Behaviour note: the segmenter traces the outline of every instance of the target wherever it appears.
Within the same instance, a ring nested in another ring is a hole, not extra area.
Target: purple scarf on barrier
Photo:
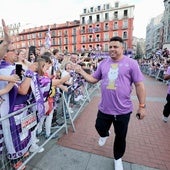
[[[7,150],[7,157],[10,159],[16,159],[22,157],[28,150],[31,144],[31,132],[29,131],[22,132],[21,127],[21,119],[28,114],[27,111],[27,110],[21,112],[16,115],[6,119],[2,121],[3,136]],[[23,96],[18,94],[18,89],[15,85],[8,94],[4,94],[3,96],[5,100],[6,99],[4,103],[2,103],[2,106],[1,111],[2,117],[7,115],[16,110],[18,110],[26,106],[23,104],[25,100],[27,97]],[[1,61],[0,69],[3,76],[4,75],[9,75],[15,70],[15,66],[12,65],[4,61]],[[19,104],[21,105],[17,105],[17,103]]]
[[[36,105],[38,113],[38,121],[39,121],[41,117],[45,114],[45,109],[43,95],[40,89],[40,85],[38,79],[38,74],[36,73],[34,73],[34,77],[33,75],[31,85],[34,96],[36,101]]]

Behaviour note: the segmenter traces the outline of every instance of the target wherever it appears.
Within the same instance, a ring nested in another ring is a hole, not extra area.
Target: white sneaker
[[[123,170],[123,165],[121,157],[120,159],[116,160],[114,160],[115,170]]]
[[[104,146],[106,142],[106,141],[109,136],[108,136],[104,137],[100,137],[98,142],[99,146]],[[109,135],[110,135],[111,132],[109,130]]]
[[[44,148],[40,148],[37,144],[33,144],[33,145],[32,144],[29,150],[30,152],[35,152],[38,151],[38,153],[40,153],[44,151]],[[39,148],[40,148],[40,149]]]
[[[163,116],[162,120],[166,123],[167,123],[168,119],[168,117]]]

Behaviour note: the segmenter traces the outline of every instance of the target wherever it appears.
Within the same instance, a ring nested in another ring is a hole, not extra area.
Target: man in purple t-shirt
[[[163,114],[163,121],[166,123],[168,120],[168,118],[170,114],[170,84],[169,82],[167,93],[166,99],[167,103],[164,105]],[[164,80],[170,80],[170,66],[167,68],[167,70],[164,76]],[[170,64],[170,60],[168,61],[169,63]]]
[[[137,97],[139,101],[139,107],[137,113],[140,113],[140,119],[143,119],[145,115],[145,102],[146,94],[144,85],[143,80],[143,76],[138,65],[137,61],[128,57],[123,55],[123,39],[117,36],[110,39],[109,49],[109,53],[110,57],[101,61],[96,71],[91,75],[86,73],[78,66],[75,67],[76,72],[80,73],[88,82],[92,83],[96,83],[100,81],[101,85],[101,100],[98,107],[98,113],[95,127],[100,136],[98,143],[100,146],[104,145],[109,135],[109,130],[113,122],[115,134],[115,139],[113,148],[114,152],[114,158],[115,170],[123,170],[122,157],[124,154],[126,146],[126,136],[128,128],[129,119],[133,109],[132,104],[130,97],[132,90],[132,84],[136,85],[135,86]]]

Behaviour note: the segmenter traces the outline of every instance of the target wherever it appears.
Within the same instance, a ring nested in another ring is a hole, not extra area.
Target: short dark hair
[[[54,54],[52,55],[54,55],[60,51],[58,49],[54,49],[52,53]]]
[[[122,38],[118,36],[113,36],[115,37],[110,38],[110,42],[113,41],[118,41],[123,44],[124,42]]]
[[[45,60],[45,62],[51,64],[52,62],[50,58],[48,58],[50,57],[46,55],[42,55],[41,58]]]

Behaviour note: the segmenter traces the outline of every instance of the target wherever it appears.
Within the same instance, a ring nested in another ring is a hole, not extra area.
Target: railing
[[[35,121],[36,109],[35,110],[36,103],[30,104],[23,108],[11,113],[4,117],[0,117],[0,148],[2,152],[0,156],[0,170],[9,170],[13,169],[22,170],[31,159],[46,145],[49,141],[57,136],[61,130],[65,129],[66,135],[68,132],[68,126],[72,126],[74,133],[76,130],[74,125],[74,121],[77,117],[87,102],[90,102],[90,98],[94,91],[99,88],[99,86],[95,84],[95,85],[90,84],[86,82],[81,86],[83,89],[83,98],[75,103],[74,93],[73,89],[70,94],[69,92],[69,96],[66,100],[66,92],[62,92],[62,93],[59,99],[55,102],[56,104],[54,110],[57,110],[57,120],[54,122],[58,124],[54,126],[52,124],[51,129],[51,134],[47,139],[43,138],[40,134],[39,136],[35,135],[38,139],[41,144],[37,149],[35,152],[29,153],[29,149],[15,159],[11,159],[9,156],[9,152],[7,148],[9,148],[8,143],[8,139],[4,140],[4,138],[3,129],[4,126],[1,127],[2,123],[4,125],[5,122],[10,122],[10,119],[13,119],[13,117],[18,116],[24,112],[26,113],[27,111],[27,115],[21,119],[20,118],[21,126],[21,130],[23,130],[31,134],[30,139],[29,145],[31,146],[32,144],[32,139],[36,133],[37,127],[39,125],[34,123],[38,121]],[[23,145],[22,141],[21,143],[19,143],[14,147],[20,148],[20,145]],[[6,124],[6,128],[10,129],[11,125]],[[11,133],[15,133],[17,129],[12,129]],[[70,111],[70,107],[71,103],[72,105],[73,112]],[[67,119],[66,114],[70,115]],[[12,139],[15,144],[15,139],[16,138]],[[76,108],[78,104],[80,107]],[[22,131],[20,133],[20,135],[22,135]],[[32,115],[33,113],[33,116],[29,116]],[[56,114],[55,111],[54,114]],[[10,134],[9,137],[10,139]]]
[[[148,64],[142,64],[140,67],[142,72],[146,74],[151,77],[156,78],[154,79],[159,80],[168,85],[169,83],[169,81],[164,80],[164,72],[165,72],[164,68],[154,67],[152,67]]]

